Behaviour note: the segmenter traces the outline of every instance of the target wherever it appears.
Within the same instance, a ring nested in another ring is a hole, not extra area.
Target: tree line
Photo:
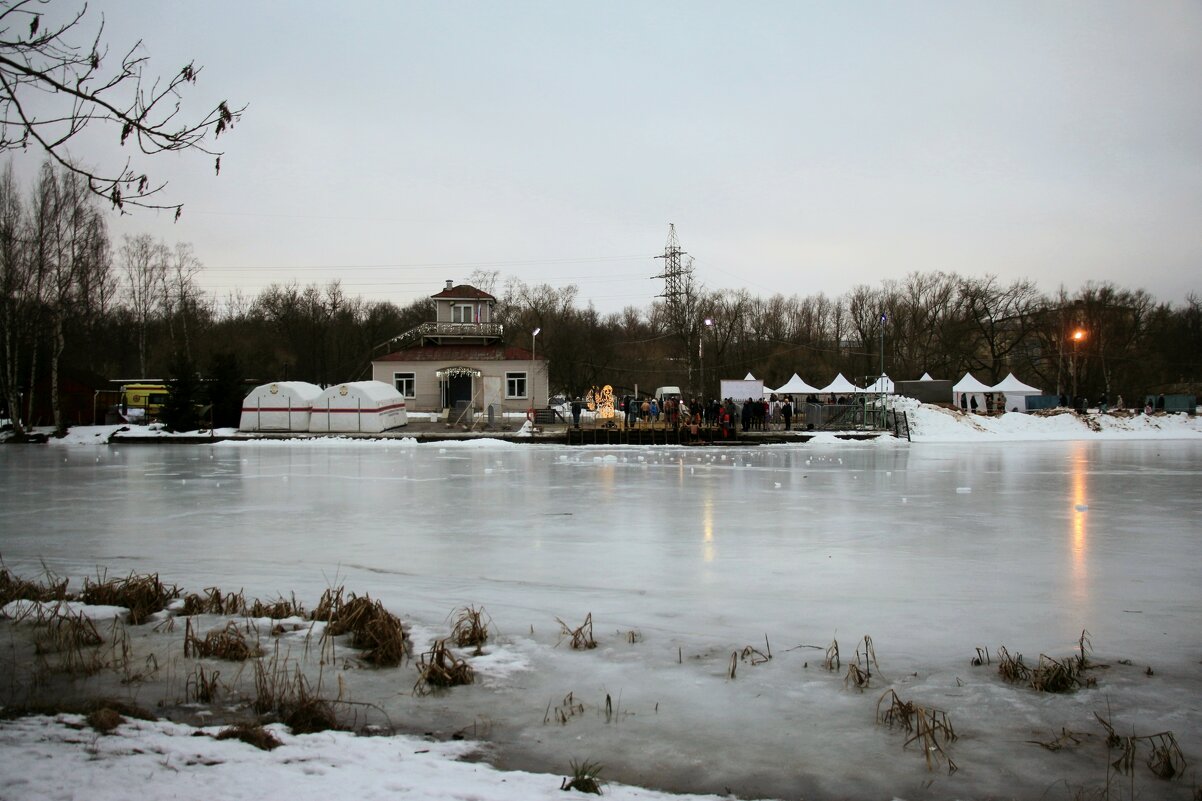
[[[498,297],[493,320],[504,325],[508,344],[529,348],[531,332],[539,327],[538,353],[548,359],[552,391],[575,396],[606,383],[623,392],[678,384],[689,394],[714,396],[720,378],[739,378],[749,371],[770,386],[781,385],[795,372],[819,387],[839,373],[859,382],[884,370],[895,379],[914,379],[925,373],[953,380],[968,372],[990,384],[1011,373],[1051,394],[1122,395],[1133,402],[1148,392],[1197,392],[1202,364],[1202,307],[1194,294],[1177,304],[1156,301],[1146,292],[1098,282],[1045,294],[1029,281],[931,271],[857,287],[842,295],[753,295],[745,290],[716,292],[688,284],[684,299],[670,307],[661,301],[604,315],[579,299],[578,288],[525,283],[517,277],[477,271],[464,280]],[[62,376],[70,375],[93,387],[115,378],[221,379],[225,417],[236,416],[237,394],[244,383],[291,379],[326,385],[369,377],[372,352],[393,337],[435,317],[429,297],[404,305],[347,296],[337,280],[322,284],[274,284],[251,298],[237,293],[219,299],[198,287],[203,265],[190,246],[135,234],[113,244],[93,193],[81,177],[47,162],[29,187],[19,187],[9,166],[0,179],[0,397],[11,418],[59,427],[92,420],[64,413]]]

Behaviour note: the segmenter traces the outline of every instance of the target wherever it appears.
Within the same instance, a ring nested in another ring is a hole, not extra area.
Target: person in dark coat
[[[578,429],[580,428],[580,422],[582,411],[581,400],[577,398],[571,402],[571,413],[574,427]]]
[[[793,412],[792,402],[790,398],[786,398],[784,402],[781,406],[781,414],[784,426],[784,430],[791,431],[791,423]]]

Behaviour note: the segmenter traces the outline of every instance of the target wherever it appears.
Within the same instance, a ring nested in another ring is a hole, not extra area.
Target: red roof
[[[494,301],[497,299],[488,293],[469,285],[457,285],[449,289],[446,289],[430,297],[434,299],[457,299],[490,300]]]
[[[462,362],[475,361],[532,361],[531,351],[520,347],[499,345],[428,345],[395,351],[374,360],[391,362],[418,361]],[[545,355],[538,354],[537,359],[541,361],[545,360]]]

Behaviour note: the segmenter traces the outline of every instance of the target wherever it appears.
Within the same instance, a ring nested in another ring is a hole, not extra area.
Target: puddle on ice
[[[1189,443],[1062,442],[959,446],[685,449],[454,448],[356,449],[244,446],[193,448],[7,448],[0,456],[0,553],[13,573],[34,579],[45,565],[62,576],[155,572],[190,593],[214,586],[266,600],[294,594],[309,610],[332,584],[379,599],[409,625],[417,653],[448,633],[450,612],[469,603],[486,608],[496,637],[473,662],[477,684],[423,697],[413,694],[417,668],[356,669],[351,648],[337,640],[333,656],[301,628],[273,638],[270,623],[256,624],[267,658],[303,664],[312,684],[356,703],[345,709],[357,722],[484,739],[489,760],[502,767],[560,771],[573,759],[601,762],[609,779],[675,790],[786,798],[1072,797],[1076,789],[1101,787],[1112,755],[1094,715],[1110,716],[1120,734],[1173,731],[1191,766],[1184,781],[1163,783],[1137,758],[1135,783],[1143,797],[1191,798],[1202,753],[1202,645],[1197,492],[1202,449]],[[188,718],[206,711],[182,705],[195,662],[182,658],[184,620],[130,628],[127,670],[72,681],[51,677],[40,691],[56,696],[114,694]],[[1074,655],[1083,628],[1091,634],[1097,686],[1056,696],[1005,683],[995,670],[998,645],[1034,666],[1042,652],[1058,659]],[[927,770],[922,750],[904,731],[877,724],[877,702],[891,687],[904,700],[945,711],[959,738],[946,747],[959,771]],[[5,702],[26,701],[36,660],[27,652],[27,627],[0,622]],[[254,696],[254,670],[248,665],[209,661],[228,688],[223,704]],[[849,688],[846,676],[868,634],[877,658],[867,690]],[[591,613],[597,649],[572,651],[556,619],[575,628]],[[838,639],[840,669],[823,669],[828,645]],[[200,615],[197,631],[222,627],[226,619]],[[977,648],[988,649],[993,664],[973,668]],[[124,685],[124,673],[154,674]],[[1030,742],[1065,743],[1057,752]]]

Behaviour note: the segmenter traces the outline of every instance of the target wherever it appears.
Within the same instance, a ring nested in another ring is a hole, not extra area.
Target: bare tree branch
[[[102,44],[103,16],[84,47],[76,43],[86,25],[87,5],[59,26],[41,27],[42,14],[51,0],[0,0],[0,152],[38,145],[59,165],[85,179],[91,192],[108,200],[119,211],[128,206],[174,210],[178,219],[182,204],[156,202],[166,184],[135,168],[129,157],[119,169],[93,168],[76,162],[65,150],[69,142],[91,126],[110,131],[123,147],[132,140],[141,155],[152,157],[167,152],[196,151],[215,158],[215,171],[219,173],[221,152],[211,144],[238,121],[246,107],[232,108],[224,99],[198,119],[185,119],[181,103],[186,87],[196,84],[202,69],[190,61],[167,79],[151,78],[144,72],[149,64],[141,40],[128,50],[113,69],[106,69],[108,50]],[[31,112],[35,96],[51,110],[38,114]]]

